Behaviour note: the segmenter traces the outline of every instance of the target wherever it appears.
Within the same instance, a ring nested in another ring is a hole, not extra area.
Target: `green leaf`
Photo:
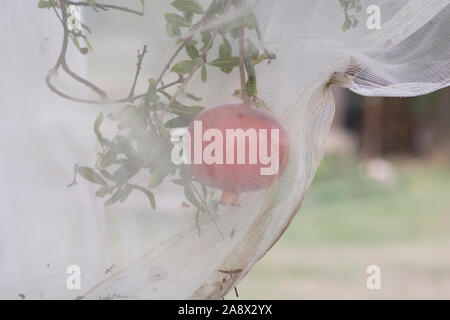
[[[249,29],[255,29],[258,27],[258,23],[256,17],[254,13],[251,13],[245,17],[244,22],[245,27]]]
[[[114,179],[114,178],[107,170],[103,169],[101,169],[100,172],[103,176],[104,177],[109,180],[113,181]]]
[[[352,21],[347,13],[345,13],[345,21],[342,27],[342,29],[344,32],[351,28],[352,24]]]
[[[223,38],[223,43],[219,48],[219,57],[222,59],[226,59],[232,56],[232,48],[230,43],[224,36]]]
[[[197,63],[197,61],[195,60],[184,60],[174,65],[171,69],[171,71],[177,73],[181,75],[187,74],[193,71]]]
[[[157,171],[163,176],[172,170],[174,165],[172,161],[169,160],[171,156],[173,145],[169,137],[159,136],[155,136],[150,140],[151,146],[151,152],[146,155],[145,162],[145,168],[150,168],[152,172]]]
[[[190,185],[186,185],[184,188],[184,193],[187,200],[192,204],[199,209],[199,210],[204,211],[204,209],[202,205],[197,199]]]
[[[185,17],[177,14],[171,13],[166,13],[165,15],[165,19],[167,23],[175,26],[182,27],[187,27],[191,26],[191,22]]]
[[[240,61],[239,57],[229,57],[231,58],[222,59],[220,58],[210,62],[207,64],[217,67],[219,67],[221,70],[222,71],[226,73],[230,73],[234,67],[240,66],[239,65]]]
[[[100,162],[100,166],[103,168],[109,167],[109,166],[113,164],[116,159],[117,156],[117,152],[115,150],[111,149],[109,149],[102,157]]]
[[[181,117],[188,117],[192,118],[195,116],[204,109],[203,107],[199,106],[186,106],[176,101],[172,104],[172,105],[169,111],[174,114]]]
[[[205,83],[207,80],[207,71],[206,66],[204,63],[201,69],[201,80]]]
[[[121,184],[128,181],[128,180],[136,174],[139,170],[139,168],[134,165],[131,161],[125,160],[122,162],[122,166],[113,173],[113,177],[117,184]]]
[[[207,196],[207,190],[206,186],[200,183],[203,197],[205,200]]]
[[[196,216],[195,214],[195,219],[197,231],[199,236],[201,235],[200,220],[200,216],[201,210],[197,209]]]
[[[216,14],[223,14],[225,9],[226,5],[225,1],[221,0],[216,0],[218,1],[215,1],[214,5],[211,11],[211,15]]]
[[[247,40],[248,44],[247,45],[247,52],[249,56],[253,59],[257,59],[259,55],[259,49],[255,46],[251,40]]]
[[[131,184],[130,186],[134,189],[142,192],[146,195],[150,203],[151,208],[154,210],[156,209],[156,203],[154,195],[151,191],[141,186]]]
[[[52,7],[51,3],[49,2],[51,1],[40,0],[38,4],[38,8],[42,8],[40,9],[46,8],[48,9]]]
[[[43,9],[50,9],[52,7],[59,8],[59,1],[57,0],[52,0],[48,1],[44,0],[40,0],[38,4],[38,8]]]
[[[254,59],[247,54],[245,57],[245,64],[248,76],[250,77],[254,77],[256,80],[256,73],[254,63]]]
[[[98,174],[96,173],[94,169],[87,167],[77,167],[77,173],[87,180],[93,183],[106,186],[107,184],[105,180]]]
[[[171,3],[171,5],[175,7],[178,10],[187,13],[194,13],[199,14],[203,13],[203,7],[197,2],[199,1],[189,0],[177,0]]]
[[[230,20],[227,22],[225,22],[223,27],[226,32],[230,32],[233,38],[238,38],[239,36],[239,31],[241,22],[242,21],[238,18]]]
[[[189,57],[193,60],[197,59],[199,56],[199,52],[195,46],[192,42],[191,40],[190,42],[186,44],[185,48]]]
[[[100,140],[102,139],[102,135],[100,131],[100,126],[103,121],[104,117],[103,113],[100,113],[97,117],[94,124],[94,131],[98,139]]]
[[[147,103],[154,102],[159,102],[159,97],[157,94],[157,87],[156,89],[157,83],[155,79],[148,79],[149,86],[145,96],[145,99]]]
[[[192,100],[196,101],[200,101],[203,99],[201,98],[189,93],[185,93],[186,97]]]
[[[166,27],[166,31],[170,38],[171,37],[179,37],[181,35],[181,31],[179,27],[178,26],[173,24],[167,23]]]
[[[132,191],[133,189],[130,184],[126,184],[123,188],[120,195],[120,203],[121,203],[125,202],[128,197]]]
[[[212,36],[210,31],[206,31],[202,33],[202,37],[201,40],[203,44],[203,46],[201,50],[202,52],[204,48],[208,45],[210,41]]]
[[[136,161],[138,160],[138,156],[130,141],[127,137],[123,136],[117,136],[116,138],[117,142],[117,146],[118,150],[116,148],[116,151],[118,151],[126,155],[128,159],[132,161]]]
[[[95,194],[98,197],[102,198],[106,196],[107,194],[111,194],[113,187],[103,186],[99,188]]]
[[[261,63],[269,58],[267,54],[265,53],[262,54],[255,59],[254,58],[253,64],[256,65],[260,63]]]
[[[115,193],[104,203],[104,206],[110,206],[114,204],[121,199],[122,195],[122,189],[118,188]]]
[[[80,44],[77,36],[73,35],[72,40],[77,49],[81,50]]]
[[[184,13],[184,15],[186,18],[187,19],[188,19],[190,23],[192,23],[194,15],[193,13]]]
[[[93,48],[91,44],[86,36],[84,36],[83,39],[85,42],[89,49],[89,50],[93,51]]]
[[[253,96],[257,96],[256,79],[254,76],[250,76],[248,77],[247,86],[247,91],[248,95],[252,97]]]
[[[156,187],[163,181],[164,177],[165,176],[162,176],[156,171],[151,174],[150,180],[147,187],[151,189]]]

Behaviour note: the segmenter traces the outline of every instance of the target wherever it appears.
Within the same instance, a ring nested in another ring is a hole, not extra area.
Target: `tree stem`
[[[246,80],[245,61],[245,41],[244,43],[245,37],[245,32],[244,17],[240,17],[239,36],[239,46],[240,66],[239,64],[240,79],[242,99],[247,105],[249,102],[249,98],[247,88]]]

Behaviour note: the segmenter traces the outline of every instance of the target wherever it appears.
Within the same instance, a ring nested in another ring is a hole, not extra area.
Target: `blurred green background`
[[[450,142],[448,133],[450,122],[447,110],[450,104],[449,93],[447,89],[426,97],[405,99],[393,98],[362,98],[344,91],[336,93],[337,107],[337,118],[330,135],[328,151],[317,173],[300,211],[284,235],[238,286],[239,299],[388,299],[392,298],[409,299],[450,298],[450,159],[448,149]],[[365,284],[369,276],[366,272],[368,265],[378,265],[381,270],[381,290],[369,290]],[[388,132],[390,126],[410,133]],[[235,293],[231,292],[225,299],[235,299]],[[376,131],[367,132],[367,127],[376,126]],[[420,138],[425,131],[428,139]],[[445,123],[442,130],[440,126],[441,121]],[[410,121],[417,118],[421,121]]]

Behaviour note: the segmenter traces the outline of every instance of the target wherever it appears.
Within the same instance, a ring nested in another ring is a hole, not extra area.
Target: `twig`
[[[209,6],[206,10],[202,18],[196,23],[191,27],[191,30],[197,30],[200,26],[204,24],[208,18],[211,11],[214,7],[216,3],[216,0],[213,0]]]
[[[72,187],[72,186],[77,184],[77,179],[76,181],[77,175],[78,164],[75,164],[74,168],[74,172],[73,181],[66,187]]]
[[[132,102],[144,97],[146,93],[134,95],[136,83],[134,81],[129,95],[125,98],[115,99],[108,99],[106,92],[87,80],[78,75],[71,70],[66,61],[66,56],[70,31],[67,26],[67,12],[63,9],[66,5],[85,6],[89,6],[94,9],[97,8],[105,10],[110,9],[115,9],[140,14],[140,13],[124,7],[120,7],[96,3],[93,7],[88,2],[77,2],[65,0],[59,0],[62,15],[62,18],[54,8],[56,14],[63,25],[64,29],[63,44],[57,61],[54,67],[49,72],[45,79],[45,81],[50,90],[61,97],[71,101],[92,104],[110,104],[128,102]],[[85,99],[71,96],[63,92],[54,86],[52,82],[52,77],[56,75],[60,66],[73,78],[91,89],[101,96],[101,100]],[[187,42],[193,38],[194,33],[184,40],[171,57],[161,73],[157,80],[157,84],[161,83],[164,76],[177,56],[185,46]],[[207,19],[217,0],[213,0],[203,16],[191,29],[195,32]],[[183,77],[166,85],[162,85],[158,90],[162,90],[174,85],[179,84],[184,82]],[[137,82],[142,62],[139,64],[140,59],[138,55],[138,63],[135,77],[135,81]]]
[[[51,83],[51,79],[57,72],[61,66],[65,72],[74,79],[86,86],[98,94],[103,100],[107,100],[106,92],[101,89],[92,83],[73,72],[68,65],[66,59],[66,55],[67,51],[70,32],[67,25],[67,13],[65,9],[66,0],[60,0],[61,16],[60,20],[62,24],[64,29],[62,49],[61,48],[60,54],[54,68],[50,70],[46,78],[46,82],[51,90],[68,99],[75,101],[84,100],[82,99],[74,98],[62,93]]]
[[[64,58],[62,65],[61,65],[64,71],[70,76],[74,79],[81,83],[92,90],[100,96],[102,100],[108,100],[108,97],[105,91],[101,89],[89,81],[76,74],[76,73],[71,70],[67,63],[65,59]]]
[[[184,39],[180,46],[179,46],[169,59],[169,60],[164,67],[161,73],[156,81],[156,85],[158,85],[162,80],[165,74],[169,69],[175,59],[188,42],[193,38],[196,30],[205,22],[216,2],[216,0],[213,0],[210,5],[205,12],[203,16],[197,23],[193,25],[191,35]]]
[[[161,91],[165,89],[181,83],[185,80],[183,79],[185,78],[181,77],[180,78],[174,81],[164,85],[161,85],[158,89],[157,87],[157,91]],[[146,93],[141,93],[143,94],[136,95],[131,97],[130,100],[132,100],[131,102],[138,99],[145,97]],[[116,102],[126,102],[126,101],[122,99],[123,100],[116,100]]]
[[[176,99],[184,90],[186,85],[204,62],[206,56],[208,51],[212,45],[217,35],[219,28],[217,26],[213,28],[213,33],[209,41],[203,50],[200,56],[197,58],[198,60],[191,72],[188,75],[181,83],[176,92],[172,96],[166,106],[162,109],[157,121],[160,124],[162,124],[165,113],[167,112],[176,100]],[[224,11],[224,15],[227,14],[231,6],[232,0],[228,0],[227,5]]]
[[[240,75],[240,79],[242,94],[242,98],[244,102],[244,103],[248,104],[249,102],[248,92],[247,89],[246,78],[244,62],[245,56],[244,35],[245,30],[244,25],[244,18],[242,17],[240,18],[239,35],[239,48],[240,62],[239,67]]]
[[[223,240],[225,240],[225,237],[219,226],[216,221],[216,220],[213,215],[210,211],[207,205],[206,201],[200,194],[200,193],[191,182],[190,185],[192,188],[192,189],[198,198],[201,199],[202,204],[205,210],[212,220],[219,233]]]
[[[103,4],[95,2],[94,4],[91,4],[87,2],[81,1],[75,2],[77,1],[65,1],[66,4],[75,6],[79,6],[90,7],[94,10],[97,8],[106,11],[109,9],[117,10],[135,14],[142,16],[144,15],[143,12],[142,12],[125,7],[117,6],[115,5]]]
[[[129,95],[125,98],[114,100],[108,99],[106,92],[89,81],[83,78],[71,70],[66,60],[66,56],[68,47],[69,37],[71,33],[67,25],[67,19],[66,4],[83,6],[83,3],[77,3],[75,4],[71,1],[59,0],[61,11],[61,17],[57,12],[56,8],[52,6],[62,25],[64,30],[62,47],[59,56],[55,65],[46,76],[45,81],[50,90],[65,99],[77,102],[93,104],[100,104],[119,103],[129,101],[133,101],[145,95],[145,93],[139,97],[132,96]],[[52,82],[52,77],[56,75],[60,67],[71,77],[97,93],[101,98],[101,100],[84,99],[71,96],[61,91],[54,86]],[[135,73],[138,75],[138,71]],[[134,88],[135,84],[133,84]]]
[[[129,93],[128,98],[132,103],[133,100],[134,92],[137,82],[141,70],[143,59],[144,57],[147,52],[147,45],[145,45],[144,44],[143,49],[141,53],[138,49],[138,56],[137,54],[138,60],[136,66],[136,71],[132,86]]]

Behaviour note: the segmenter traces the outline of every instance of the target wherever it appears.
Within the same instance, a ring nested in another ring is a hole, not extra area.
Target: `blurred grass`
[[[357,159],[330,156],[324,160],[318,171],[301,210],[279,242],[255,267],[241,283],[238,288],[243,299],[259,299],[360,298],[450,298],[450,166],[434,165],[418,161],[392,160],[399,176],[394,184],[386,184],[375,181],[368,177]],[[382,270],[383,289],[373,291],[366,289],[366,268],[371,264],[378,264]],[[234,298],[231,293],[227,298]]]
[[[323,163],[319,169],[302,208],[298,214],[307,216],[293,224],[284,237],[283,243],[317,243],[330,241],[347,243],[351,242],[360,243],[384,243],[394,241],[406,241],[444,237],[449,237],[450,209],[450,167],[430,166],[420,162],[410,163],[394,162],[398,171],[398,181],[392,186],[382,184],[367,177],[361,167],[360,163],[354,159],[328,158]],[[442,224],[442,220],[446,220],[447,224]]]

